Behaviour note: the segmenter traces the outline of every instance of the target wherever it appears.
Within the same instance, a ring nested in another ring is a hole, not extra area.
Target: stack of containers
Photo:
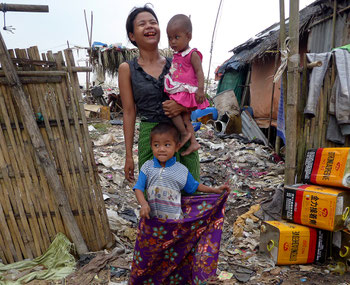
[[[306,184],[300,184],[285,186],[282,213],[282,219],[287,221],[268,221],[263,223],[261,230],[260,252],[270,254],[277,265],[287,264],[323,263],[330,254],[335,259],[349,265],[350,255],[350,232],[344,229],[350,220],[349,210],[350,206],[350,148],[321,148],[307,151],[304,167],[303,180]]]

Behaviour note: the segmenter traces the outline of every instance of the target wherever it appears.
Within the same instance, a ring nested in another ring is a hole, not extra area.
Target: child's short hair
[[[192,33],[192,25],[191,21],[189,17],[183,14],[178,14],[174,16],[169,20],[167,27],[168,25],[168,27],[176,22],[176,23],[180,23],[181,27],[189,33]]]
[[[164,134],[168,133],[169,134],[173,137],[175,142],[178,143],[180,142],[180,134],[178,130],[173,123],[167,122],[162,122],[152,128],[150,135],[150,143],[152,143],[152,139],[154,135],[159,134]]]

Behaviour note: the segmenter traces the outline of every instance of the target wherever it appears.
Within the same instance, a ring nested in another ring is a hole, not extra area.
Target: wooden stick
[[[307,68],[310,69],[314,68],[315,67],[321,67],[322,65],[322,61],[314,61],[316,62],[307,63]]]
[[[32,111],[28,102],[21,83],[12,62],[4,41],[0,32],[0,59],[3,69],[5,72],[6,76],[12,87],[12,93],[19,107],[22,111],[23,120],[34,147],[39,160],[44,170],[45,174],[50,186],[53,190],[58,203],[61,215],[67,226],[73,241],[76,246],[78,254],[83,254],[89,251],[88,250],[69,205],[67,196],[66,195],[61,182],[56,171],[54,164],[49,157],[46,147],[39,129],[34,119]]]
[[[47,5],[32,5],[14,4],[0,4],[0,10],[4,12],[9,12],[7,11],[16,12],[49,12],[49,6]]]

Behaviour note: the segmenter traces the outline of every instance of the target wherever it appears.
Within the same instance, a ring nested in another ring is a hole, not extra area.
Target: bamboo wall
[[[15,64],[29,102],[35,116],[49,154],[56,166],[61,182],[65,189],[73,213],[89,250],[94,251],[102,249],[112,240],[101,190],[98,180],[97,172],[83,108],[79,84],[73,57],[71,50],[66,50],[56,54],[49,53],[40,55],[37,46],[26,49],[9,50]],[[37,158],[29,136],[22,123],[21,113],[11,95],[11,88],[7,83],[4,73],[0,70],[0,257],[4,264],[38,256],[44,253],[59,231],[70,237],[69,233],[62,219],[54,195],[47,182],[42,168]]]
[[[309,78],[311,71],[311,69],[304,68],[302,73],[300,78],[301,82],[301,89],[299,93],[300,95],[298,103],[298,128],[297,165],[297,181],[300,182],[306,150],[308,149],[324,147],[350,147],[350,136],[346,136],[345,143],[344,145],[339,145],[327,140],[326,138],[326,134],[329,118],[328,111],[332,88],[336,74],[336,68],[332,59],[331,58],[324,80],[316,111],[315,117],[311,118],[307,118],[303,114],[308,94]],[[303,67],[307,65],[305,54],[304,56],[304,62]]]

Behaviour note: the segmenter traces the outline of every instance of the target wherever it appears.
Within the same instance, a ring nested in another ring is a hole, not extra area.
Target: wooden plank
[[[10,12],[8,11],[15,12],[49,12],[49,6],[47,5],[33,5],[17,4],[13,4],[3,3],[1,4],[0,5],[0,10],[4,12]]]
[[[49,77],[66,76],[67,72],[66,71],[48,70],[28,70],[20,71],[21,70],[17,71],[17,73],[20,78],[23,77]],[[0,71],[0,77],[5,77],[5,73],[4,71]],[[21,54],[25,52],[21,51]]]
[[[53,77],[20,77],[20,80],[22,84],[34,84],[51,83],[58,83],[62,82],[62,78],[60,76],[57,76]],[[1,78],[0,76],[0,84],[7,85],[9,85],[9,83],[6,78]]]
[[[88,252],[87,247],[83,239],[74,217],[71,212],[65,192],[56,171],[53,163],[49,158],[43,139],[33,117],[32,111],[28,102],[21,83],[12,62],[1,34],[0,35],[0,60],[4,71],[5,71],[7,79],[11,82],[12,90],[12,94],[22,111],[22,116],[27,129],[39,160],[43,167],[45,174],[52,189],[53,189],[60,208],[60,212],[70,232],[73,241],[77,249],[78,254],[82,254]]]

